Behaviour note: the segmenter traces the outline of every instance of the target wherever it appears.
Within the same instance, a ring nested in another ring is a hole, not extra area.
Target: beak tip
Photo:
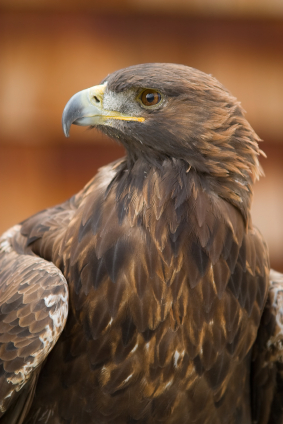
[[[67,128],[65,128],[63,129],[65,137],[68,138],[70,136],[69,131],[69,129]]]
[[[70,127],[67,125],[66,124],[64,121],[64,120],[63,118],[62,123],[63,130],[65,137],[69,137],[69,133]]]
[[[68,109],[66,106],[63,112],[62,119],[62,126],[65,137],[69,137],[70,129],[70,128],[72,124],[72,120],[68,113]]]
[[[77,118],[81,117],[83,109],[82,101],[81,96],[82,98],[82,93],[83,93],[87,90],[82,90],[84,91],[79,92],[72,96],[65,106],[62,116],[62,124],[63,130],[65,137],[69,137],[70,129],[71,125],[74,124],[77,119]]]

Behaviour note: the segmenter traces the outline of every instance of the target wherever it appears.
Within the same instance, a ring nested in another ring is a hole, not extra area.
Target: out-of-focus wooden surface
[[[183,63],[213,74],[241,101],[247,113],[247,118],[264,142],[261,147],[269,157],[261,160],[266,175],[255,187],[253,210],[254,221],[264,234],[270,247],[272,265],[283,271],[283,136],[283,3],[276,0],[240,1],[174,0],[154,0],[110,1],[104,4],[87,0],[66,2],[22,0],[2,0],[0,7],[0,233],[10,226],[42,208],[61,202],[80,189],[95,173],[97,168],[123,155],[123,149],[94,130],[90,131],[72,126],[70,139],[64,139],[61,127],[62,110],[68,99],[77,91],[99,83],[108,73],[133,64],[147,62],[168,62]]]
[[[231,17],[277,17],[283,14],[283,5],[281,0],[197,0],[108,0],[106,2],[91,0],[68,0],[68,3],[55,0],[1,0],[0,10],[19,11],[67,11],[84,11],[96,13],[102,12],[113,13],[120,15],[126,13],[138,14],[144,12],[171,13],[178,13],[187,14],[195,16],[206,16],[213,17],[218,16]]]
[[[239,21],[177,17],[144,15],[140,16],[101,16],[93,14],[19,13],[3,13],[0,17],[0,88],[1,140],[5,142],[48,143],[62,141],[61,118],[62,109],[71,95],[79,90],[96,84],[114,70],[134,64],[154,61],[182,63],[212,74],[222,82],[242,103],[248,114],[248,119],[260,135],[280,140],[283,133],[282,104],[283,94],[283,24],[279,21]],[[76,131],[70,142],[80,141],[82,131]],[[88,140],[93,137],[88,133]]]

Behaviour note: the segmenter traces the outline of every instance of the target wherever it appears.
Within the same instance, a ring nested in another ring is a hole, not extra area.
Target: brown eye
[[[140,97],[141,102],[146,106],[153,106],[157,104],[161,101],[161,94],[154,90],[148,89],[144,91],[143,91]]]

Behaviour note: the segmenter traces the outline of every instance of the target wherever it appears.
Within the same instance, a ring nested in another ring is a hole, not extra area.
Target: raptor
[[[63,115],[63,130],[68,137],[71,124],[94,127],[121,143],[127,152],[125,157],[101,169],[85,188],[66,202],[38,213],[4,233],[0,239],[0,424],[151,424],[155,423],[174,424],[262,424],[282,422],[282,275],[270,271],[267,247],[258,230],[253,227],[250,212],[254,183],[262,173],[259,163],[259,138],[246,120],[240,103],[212,76],[182,65],[153,63],[134,66],[114,72],[98,85],[75,94],[66,105]]]

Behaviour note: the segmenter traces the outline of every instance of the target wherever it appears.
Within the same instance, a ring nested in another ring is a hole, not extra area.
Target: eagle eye
[[[161,100],[162,98],[161,94],[157,91],[152,89],[146,89],[140,94],[139,98],[141,102],[143,105],[148,107],[157,105]]]

